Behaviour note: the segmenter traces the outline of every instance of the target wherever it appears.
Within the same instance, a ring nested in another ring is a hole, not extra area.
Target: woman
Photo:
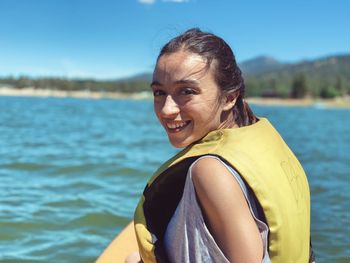
[[[308,262],[310,258],[310,196],[306,176],[299,162],[280,136],[266,118],[256,118],[243,98],[245,88],[242,76],[231,50],[224,40],[212,34],[203,32],[198,29],[191,29],[173,39],[163,47],[158,58],[151,85],[154,96],[154,109],[173,146],[185,149],[161,166],[147,185],[135,213],[134,224],[142,262]],[[141,260],[137,254],[129,255],[128,262]]]

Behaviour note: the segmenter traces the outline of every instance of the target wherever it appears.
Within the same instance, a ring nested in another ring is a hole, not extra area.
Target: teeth
[[[180,128],[186,125],[186,122],[182,122],[180,123],[167,123],[167,127],[171,129]]]

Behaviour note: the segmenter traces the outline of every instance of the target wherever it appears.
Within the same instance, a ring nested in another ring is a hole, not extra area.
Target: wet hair
[[[253,113],[249,106],[244,100],[245,86],[241,71],[236,62],[235,57],[229,45],[221,38],[211,33],[204,32],[197,28],[193,28],[170,40],[161,50],[157,60],[164,55],[174,53],[181,50],[190,52],[199,55],[206,60],[208,69],[212,64],[214,72],[214,78],[219,87],[222,92],[232,92],[238,94],[236,102],[232,110],[233,110],[235,121],[239,127],[249,125],[256,122],[257,118]]]

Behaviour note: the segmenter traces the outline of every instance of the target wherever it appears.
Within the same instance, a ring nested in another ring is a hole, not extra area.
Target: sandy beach
[[[0,96],[17,96],[40,97],[55,97],[64,98],[68,97],[86,99],[100,99],[104,98],[117,99],[123,99],[127,98],[134,99],[146,99],[152,97],[150,92],[129,93],[107,92],[99,92],[86,90],[84,91],[66,91],[60,90],[40,89],[36,89],[32,87],[25,88],[21,89],[10,88],[6,87],[0,87]]]
[[[86,99],[101,99],[105,98],[112,99],[151,99],[152,96],[151,92],[127,93],[110,92],[82,91],[66,91],[60,90],[38,89],[31,87],[21,89],[17,89],[6,87],[0,87],[0,96],[17,96],[40,97],[53,97],[64,98],[68,97]],[[306,107],[329,108],[350,108],[350,96],[345,97],[329,99],[308,98],[300,99],[266,98],[254,97],[246,99],[248,103],[259,105],[282,106],[301,106]]]

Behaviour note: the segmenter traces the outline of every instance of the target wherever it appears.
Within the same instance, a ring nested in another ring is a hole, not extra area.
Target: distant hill
[[[291,64],[280,64],[274,68],[269,68],[268,66],[261,72],[255,72],[249,75],[254,75],[261,76],[266,74],[268,75],[272,75],[276,74],[280,76],[292,74],[302,73],[312,75],[333,76],[338,74],[345,75],[350,75],[350,55],[337,55],[335,56],[329,56],[312,60],[306,60]]]
[[[125,78],[118,79],[117,81],[146,81],[151,82],[152,78],[152,73],[150,73],[144,72],[146,73],[141,73]]]
[[[329,56],[313,60],[308,60],[302,61],[292,64],[280,64],[275,66],[275,68],[268,66],[261,70],[254,73],[249,72],[246,74],[247,94],[257,96],[264,95],[280,96],[284,97],[289,96],[294,82],[301,78],[304,83],[303,84],[307,90],[306,95],[315,96],[322,96],[331,97],[350,93],[350,55],[336,55],[334,56]]]
[[[255,58],[241,62],[239,65],[244,75],[250,75],[259,74],[279,69],[286,65],[282,63],[271,57],[265,56],[260,56]]]
[[[307,96],[328,98],[350,94],[350,54],[344,55],[336,55],[324,57],[312,60],[307,60],[289,64],[280,62],[272,57],[262,56],[239,63],[245,78],[247,96],[286,97],[303,97]],[[0,78],[0,86],[6,86],[20,89],[27,87],[33,87],[39,89],[52,89],[73,91],[78,90],[103,91],[110,92],[123,92],[130,93],[150,90],[149,85],[153,75],[147,71],[127,78],[107,81],[101,81],[90,79],[82,79],[76,80],[60,78],[32,78],[28,77],[12,78]]]

